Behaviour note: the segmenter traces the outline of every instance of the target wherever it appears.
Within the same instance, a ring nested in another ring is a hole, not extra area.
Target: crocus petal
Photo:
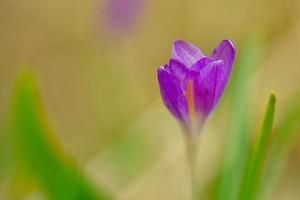
[[[211,62],[212,62],[210,58],[206,57],[202,57],[197,63],[192,66],[186,74],[183,81],[182,82],[182,87],[184,92],[186,92],[187,87],[189,80],[192,80],[198,77],[196,76],[199,76],[199,72]]]
[[[194,45],[184,41],[180,40],[176,40],[173,45],[172,59],[178,60],[180,62],[189,67],[193,66],[197,61],[203,57],[204,57],[204,54],[195,46]]]
[[[231,71],[232,66],[235,58],[235,50],[233,45],[231,41],[227,40],[223,40],[213,51],[210,57],[213,60],[223,60],[227,73],[230,73]]]
[[[228,80],[228,76],[226,73],[225,66],[223,60],[211,62],[202,69],[196,76],[192,75],[194,87],[194,94],[195,108],[197,112],[201,112],[206,118],[214,108],[218,102],[223,91],[226,85]]]
[[[211,59],[207,57],[204,57],[202,58],[193,65],[190,69],[194,70],[198,72],[209,63],[212,61]]]
[[[188,116],[187,105],[186,100],[181,90],[180,82],[179,79],[170,73],[165,69],[161,67],[158,70],[158,77],[160,88],[161,95],[164,103],[171,113],[178,119],[183,122],[187,122],[188,120]]]
[[[189,69],[183,64],[176,60],[172,59],[171,58],[168,65],[165,65],[165,69],[171,73],[173,75],[179,79],[180,83],[181,89],[183,89],[184,81],[185,78],[187,73],[189,72]]]

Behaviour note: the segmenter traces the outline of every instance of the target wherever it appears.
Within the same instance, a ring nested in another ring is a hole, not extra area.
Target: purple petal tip
[[[175,40],[173,44],[172,58],[182,63],[187,67],[190,67],[194,65],[197,61],[203,57],[204,57],[204,55],[201,51],[200,49],[199,49],[194,45],[185,41],[181,40]]]

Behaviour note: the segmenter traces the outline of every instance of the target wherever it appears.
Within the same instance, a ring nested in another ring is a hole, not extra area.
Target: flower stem
[[[198,152],[198,148],[199,140],[198,142],[199,136],[197,135],[188,135],[185,137],[186,157],[187,167],[188,175],[187,173],[188,180],[187,185],[188,183],[188,196],[187,200],[199,200],[199,191],[198,193],[199,188],[198,185],[199,187],[197,176],[197,170]]]

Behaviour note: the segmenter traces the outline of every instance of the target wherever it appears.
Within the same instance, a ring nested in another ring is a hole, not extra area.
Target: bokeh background
[[[275,127],[283,120],[292,101],[299,98],[300,85],[300,4],[298,0],[164,0],[92,0],[84,1],[62,0],[44,1],[32,0],[28,1],[0,0],[0,199],[9,199],[12,194],[30,184],[24,180],[16,186],[10,183],[19,181],[15,177],[14,154],[10,139],[11,102],[15,79],[20,69],[26,67],[35,72],[45,109],[52,128],[62,148],[96,187],[102,188],[114,194],[117,199],[181,199],[185,172],[184,163],[184,150],[181,129],[161,102],[156,75],[157,67],[167,62],[171,53],[172,44],[175,39],[183,39],[198,45],[207,55],[224,37],[232,40],[236,47],[238,58],[228,87],[216,111],[209,119],[202,133],[199,161],[200,191],[208,194],[210,186],[217,176],[222,165],[223,154],[231,127],[230,116],[236,105],[233,101],[235,90],[245,76],[239,76],[239,68],[244,64],[247,68],[247,86],[242,88],[247,102],[246,108],[249,121],[246,133],[251,139],[258,132],[268,96],[272,90],[276,91],[278,100]],[[291,200],[300,198],[300,138],[295,133],[289,145],[280,176],[273,199]],[[44,194],[38,189],[25,190],[19,199],[45,199]],[[293,131],[299,134],[300,128],[298,122]]]

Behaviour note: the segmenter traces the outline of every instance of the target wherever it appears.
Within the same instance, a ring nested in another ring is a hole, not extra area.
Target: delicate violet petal
[[[207,57],[204,57],[202,58],[193,65],[190,69],[194,70],[198,72],[209,63],[212,61],[211,59]]]
[[[221,60],[218,61],[215,61],[210,63],[203,68],[197,75],[191,74],[189,78],[193,80],[194,90],[194,94],[195,108],[197,112],[201,112],[206,118],[214,108],[218,102],[223,91],[227,83],[228,77],[226,73],[224,62]]]
[[[233,45],[231,41],[227,40],[223,40],[213,51],[210,57],[213,60],[223,60],[224,62],[225,67],[228,74],[231,72],[232,67],[235,57],[235,50]]]
[[[184,65],[178,61],[173,59],[172,58],[169,62],[169,65],[167,65],[166,64],[165,69],[168,71],[173,75],[179,79],[181,87],[182,89],[183,83],[183,82],[187,73],[189,72],[189,69]]]
[[[175,76],[170,73],[165,69],[161,67],[158,70],[158,77],[160,88],[162,98],[164,102],[164,103],[171,113],[178,119],[184,122],[188,122],[188,116],[187,105],[186,100],[181,90],[180,83],[180,82],[176,76]]]
[[[223,60],[224,64],[225,65],[221,68],[219,77],[218,78],[218,86],[215,99],[214,106],[217,104],[224,90],[229,78],[235,58],[235,51],[234,46],[230,40],[223,40],[213,51],[211,56],[210,57],[211,59],[216,60]]]
[[[225,64],[225,61],[222,66],[221,64],[220,67],[218,69],[218,73],[216,78],[217,80],[215,95],[213,106],[213,110],[215,106],[216,106],[220,99],[228,82],[230,75],[230,73],[231,69],[228,73],[228,68]],[[231,65],[230,69],[232,67]]]
[[[197,61],[201,59],[204,55],[196,46],[187,42],[180,40],[178,40],[174,42],[173,47],[172,58],[179,61],[188,67],[190,67],[194,65]]]
[[[206,57],[204,57],[200,59],[196,64],[192,66],[184,78],[183,83],[183,91],[186,91],[188,83],[189,80],[197,78],[197,77],[199,74],[199,73],[202,69],[203,68],[207,66],[210,67],[207,65],[211,62],[212,62],[210,58]]]

